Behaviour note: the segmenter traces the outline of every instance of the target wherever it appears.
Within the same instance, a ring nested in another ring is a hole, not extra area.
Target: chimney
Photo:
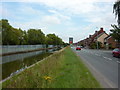
[[[104,31],[102,27],[101,26],[100,31]]]
[[[89,38],[93,37],[91,36],[93,35],[89,35]]]

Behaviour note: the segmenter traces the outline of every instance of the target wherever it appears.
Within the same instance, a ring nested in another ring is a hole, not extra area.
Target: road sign
[[[73,44],[73,38],[71,36],[69,39],[69,44]]]

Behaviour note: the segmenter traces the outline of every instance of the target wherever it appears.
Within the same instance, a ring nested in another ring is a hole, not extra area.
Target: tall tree
[[[44,44],[59,45],[63,44],[63,43],[62,39],[57,36],[54,34],[48,34],[45,38],[45,34],[40,30],[42,29],[29,29],[27,32],[22,30],[23,29],[18,28],[20,29],[14,28],[9,24],[8,20],[4,19],[3,19],[1,20],[0,21],[0,36],[2,36],[2,40],[1,40],[3,45],[26,45],[31,44],[29,45]]]
[[[115,16],[119,19],[117,20],[119,28],[120,28],[120,1],[116,1],[114,5],[113,6],[113,13],[115,13]]]
[[[117,18],[118,26],[116,25],[110,25],[114,28],[110,30],[111,32],[110,36],[111,35],[116,41],[117,39],[118,45],[119,48],[120,46],[120,1],[118,0],[117,0],[113,6],[113,13],[115,13],[115,15]]]
[[[62,45],[63,43],[62,39],[57,36],[54,34],[48,34],[46,37],[46,43],[50,45]]]
[[[43,32],[39,29],[29,29],[27,33],[28,33],[28,43],[33,45],[38,44],[45,44],[45,36]]]
[[[22,45],[27,45],[28,43],[28,35],[26,31],[24,29],[23,34],[22,41]]]
[[[5,45],[19,45],[20,44],[20,40],[19,37],[21,37],[21,31],[17,29],[12,27],[8,22],[8,20],[4,19],[3,18],[0,22],[2,23],[2,44]]]

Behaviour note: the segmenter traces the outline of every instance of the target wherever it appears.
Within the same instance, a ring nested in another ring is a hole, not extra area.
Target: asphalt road
[[[111,52],[113,51],[107,50],[99,50],[85,49],[80,50],[82,51],[77,51],[76,52],[75,47],[71,47],[73,51],[77,53],[78,57],[79,55],[80,57],[83,61],[87,67],[88,67],[91,72],[100,83],[101,84],[103,88],[118,88],[118,65],[120,65],[120,58],[117,58],[113,57]]]

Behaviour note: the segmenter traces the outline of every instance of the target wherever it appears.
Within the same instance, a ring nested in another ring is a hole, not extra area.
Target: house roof
[[[98,31],[94,31],[96,32],[92,35],[89,35],[89,38],[87,38],[83,40],[79,41],[79,42],[83,41],[88,42],[89,40],[89,43],[93,41],[94,41],[94,39],[98,36],[99,37],[104,34],[109,35],[102,29],[104,28],[100,28],[100,30]]]
[[[103,39],[107,39],[111,37],[111,35],[109,35],[105,38]]]
[[[98,31],[94,31],[96,32],[92,35],[91,39],[93,40],[98,36],[99,37],[103,34],[109,35],[102,29],[104,28],[102,28]]]
[[[100,36],[104,34],[109,35],[104,32],[95,37],[95,39],[100,37]]]

